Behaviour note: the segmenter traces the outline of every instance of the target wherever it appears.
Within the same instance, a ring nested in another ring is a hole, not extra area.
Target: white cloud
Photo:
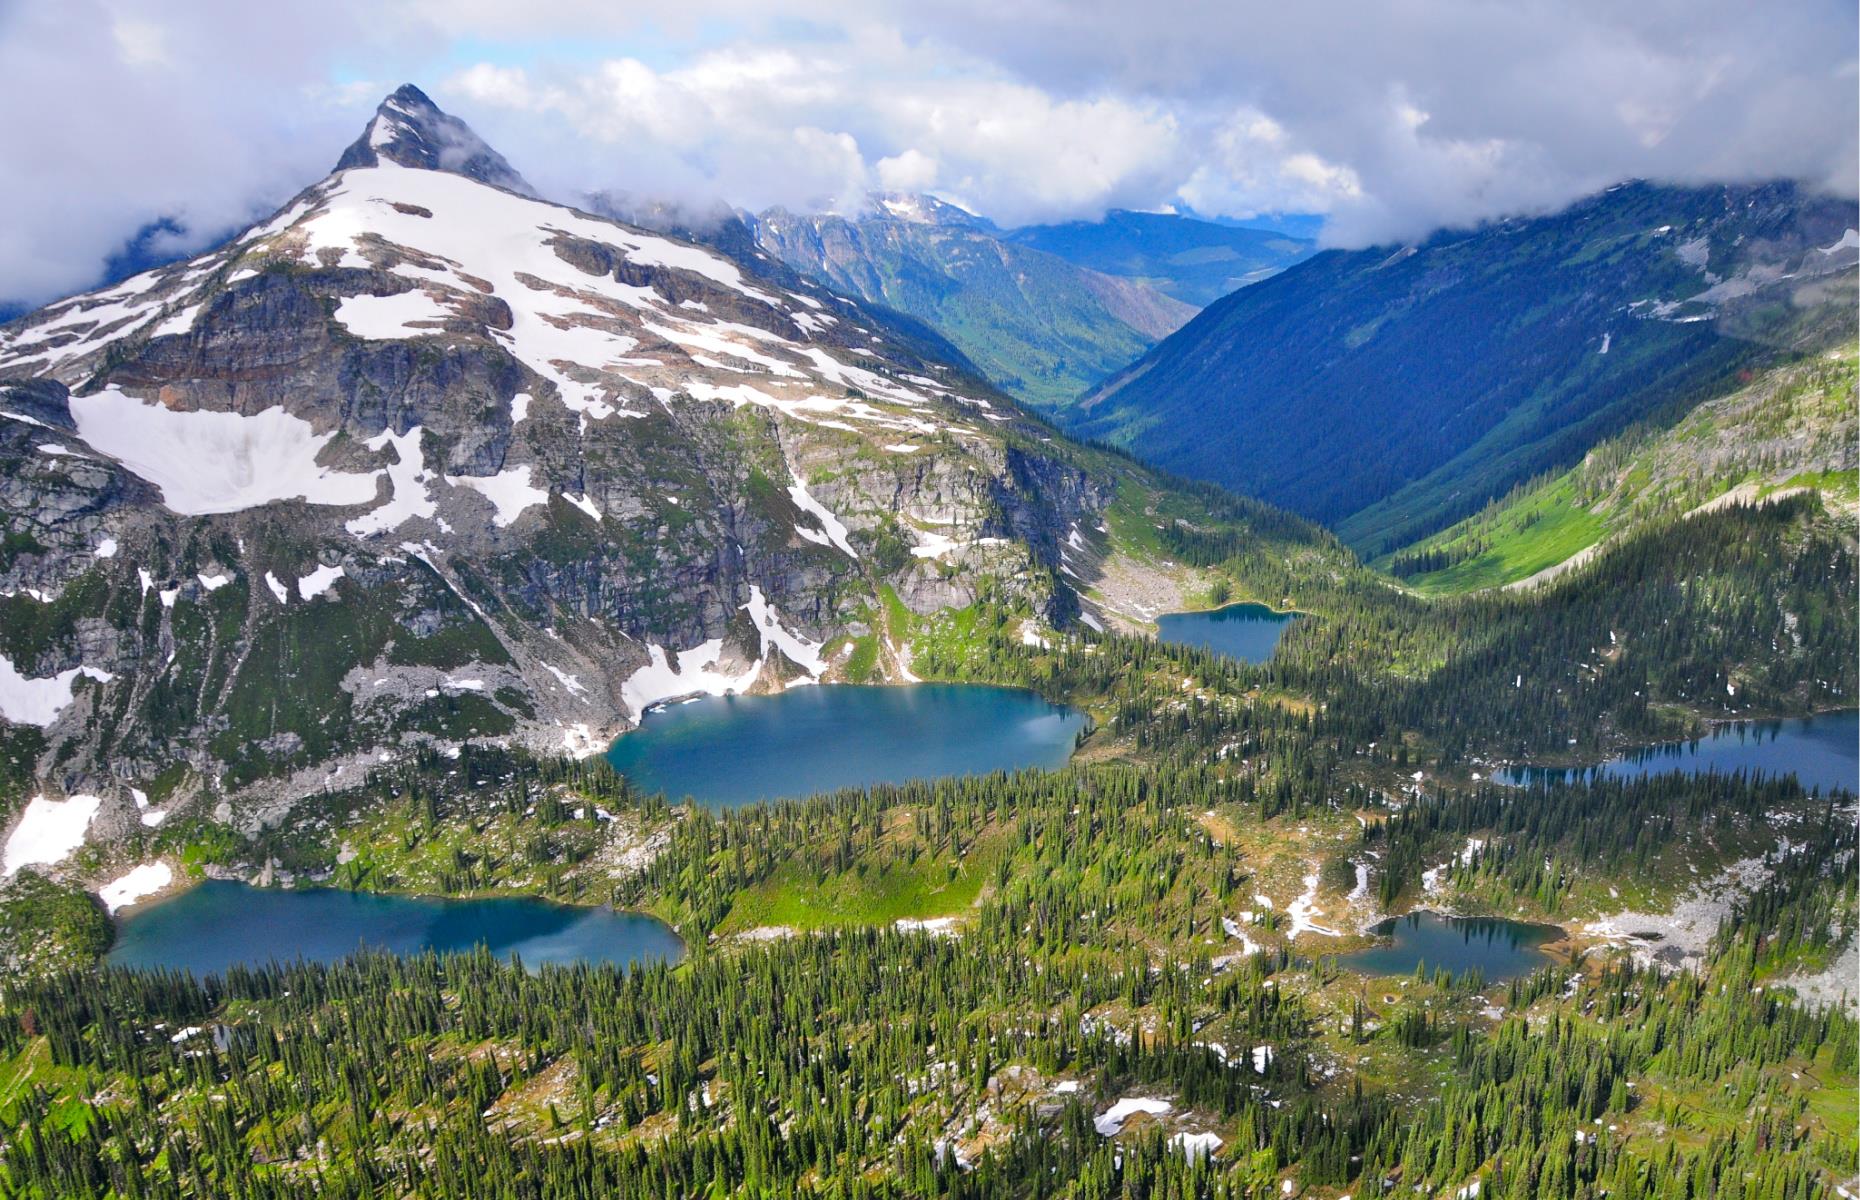
[[[555,155],[524,169],[546,189],[568,194],[620,187],[636,193],[660,190],[691,201],[693,189],[746,206],[857,207],[870,189],[908,190],[936,185],[1006,223],[1077,216],[1116,205],[1148,204],[1182,179],[1175,117],[1148,102],[1110,95],[1062,99],[1002,76],[989,65],[929,44],[908,44],[887,31],[863,30],[850,41],[790,48],[727,47],[700,54],[678,69],[660,70],[630,56],[539,74],[479,62],[444,80],[439,95],[504,111],[488,119],[518,138],[515,118],[550,117],[557,127],[541,136],[595,143],[613,154]]]
[[[925,192],[936,186],[938,175],[938,165],[936,159],[911,146],[898,154],[880,159],[876,165],[880,186],[887,191],[908,192]]]
[[[1354,169],[1328,162],[1315,153],[1297,148],[1281,124],[1256,108],[1245,106],[1235,112],[1208,140],[1208,155],[1180,187],[1180,195],[1197,211],[1243,217],[1265,212],[1327,213],[1339,205],[1360,200],[1363,186]]]
[[[1626,176],[1693,181],[1788,177],[1855,192],[1857,17],[1851,5],[1733,0],[1412,0],[1373,6],[1338,0],[1269,7],[1212,0],[1152,0],[1135,20],[1127,5],[1002,4],[997,0],[558,0],[279,0],[257,17],[236,0],[71,0],[61,5],[0,5],[0,108],[31,117],[0,123],[0,156],[14,171],[0,198],[0,299],[42,300],[91,282],[104,257],[140,226],[162,216],[185,223],[190,244],[277,206],[328,168],[382,94],[411,79],[475,125],[545,192],[621,191],[677,204],[856,205],[864,189],[935,189],[1005,224],[1092,216],[1110,206],[1161,208],[1178,201],[1219,214],[1298,208],[1332,213],[1328,236],[1344,243],[1418,236],[1434,226],[1553,206]]]
[[[327,87],[330,58],[354,25],[341,0],[320,15],[288,5],[266,6],[262,20],[231,0],[170,4],[141,0],[0,6],[0,112],[0,160],[9,163],[8,187],[0,190],[0,300],[44,300],[94,282],[105,258],[144,225],[167,216],[187,226],[183,249],[262,215],[326,171],[381,97],[375,88],[361,107]]]
[[[112,24],[112,35],[116,43],[118,59],[125,65],[132,68],[155,65],[169,65],[171,61],[167,51],[165,30],[153,22],[120,17]]]

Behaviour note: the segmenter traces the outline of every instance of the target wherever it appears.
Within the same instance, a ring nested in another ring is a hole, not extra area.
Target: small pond
[[[1160,640],[1173,644],[1198,647],[1247,663],[1263,663],[1271,659],[1282,636],[1299,614],[1291,612],[1279,612],[1258,603],[1238,603],[1208,611],[1163,614],[1157,621]]]
[[[1392,976],[1412,974],[1417,964],[1424,964],[1428,974],[1441,967],[1455,975],[1477,967],[1488,982],[1504,982],[1542,967],[1551,961],[1541,947],[1564,936],[1557,927],[1496,918],[1458,918],[1423,910],[1381,922],[1368,931],[1388,942],[1339,956],[1339,965],[1368,975]]]

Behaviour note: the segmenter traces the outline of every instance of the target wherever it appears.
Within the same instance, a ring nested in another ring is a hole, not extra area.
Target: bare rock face
[[[230,795],[273,805],[406,746],[481,738],[588,753],[667,697],[840,678],[856,641],[882,636],[888,594],[921,615],[973,602],[982,585],[1051,621],[1077,609],[1055,580],[1065,531],[1097,520],[1111,486],[1082,467],[1087,458],[1011,407],[937,338],[772,267],[536,200],[508,163],[415,89],[392,95],[333,174],[221,249],[46,308],[0,329],[0,593],[0,731],[43,788],[107,794],[114,827],[134,825],[130,791],[186,766],[180,798],[208,816]]]
[[[385,99],[361,137],[347,148],[336,166],[337,170],[377,166],[384,160],[404,166],[439,171],[449,171],[486,184],[528,196],[536,193],[499,153],[481,140],[463,121],[439,109],[419,88],[407,83]]]

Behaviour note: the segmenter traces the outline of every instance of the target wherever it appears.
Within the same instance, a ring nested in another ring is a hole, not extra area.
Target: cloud
[[[1399,0],[1373,5],[1331,0],[1277,6],[1172,0],[1149,3],[1140,22],[1116,5],[1014,6],[987,0],[961,0],[918,10],[911,29],[980,55],[1050,93],[1106,88],[1152,98],[1198,129],[1193,191],[1239,211],[1300,195],[1292,184],[1301,174],[1336,181],[1329,168],[1350,171],[1356,190],[1321,187],[1313,199],[1332,216],[1326,236],[1346,244],[1419,236],[1436,227],[1560,205],[1595,188],[1632,176],[1691,183],[1793,177],[1852,197],[1860,173],[1855,51],[1860,25],[1853,6],[1798,0],[1756,6],[1736,0],[1521,0]],[[1279,131],[1272,148],[1234,136],[1234,123],[1264,115]]]
[[[262,214],[323,174],[384,92],[411,79],[469,121],[545,192],[567,199],[603,191],[705,211],[712,205],[858,208],[869,189],[932,190],[1007,225],[1181,204],[1224,216],[1292,210],[1328,213],[1326,237],[1339,245],[1412,238],[1438,227],[1553,207],[1625,177],[1696,181],[1792,177],[1851,196],[1856,191],[1860,21],[1852,7],[1804,0],[1754,6],[1741,0],[1396,0],[1374,5],[1332,0],[1273,6],[1217,0],[1149,0],[1137,20],[1127,3],[1003,4],[998,0],[533,0],[279,0],[258,17],[233,0],[70,0],[0,7],[0,154],[13,170],[0,199],[0,298],[38,301],[87,285],[134,231],[170,218],[193,243]]]
[[[936,187],[939,169],[936,159],[913,147],[896,154],[880,159],[876,165],[879,182],[883,190],[898,192],[924,192]]]
[[[232,3],[144,4],[68,0],[59,4],[0,5],[0,143],[0,160],[9,163],[8,185],[0,191],[0,301],[41,301],[93,283],[107,258],[139,230],[166,217],[190,232],[162,237],[185,249],[267,211],[325,172],[380,97],[373,86],[364,104],[327,86],[329,63],[345,19],[340,5],[331,5],[329,24],[283,7],[259,23],[245,6]]]
[[[861,30],[846,41],[792,47],[732,46],[701,53],[675,69],[661,70],[633,57],[531,71],[477,62],[456,72],[438,85],[441,99],[475,107],[498,134],[589,145],[593,153],[541,156],[523,169],[547,191],[574,195],[620,185],[634,192],[707,190],[742,206],[857,210],[873,188],[898,190],[937,187],[1007,223],[1066,218],[1116,205],[1147,204],[1179,183],[1182,151],[1173,117],[1152,104],[1109,95],[1063,100],[929,45],[909,45],[883,31]]]

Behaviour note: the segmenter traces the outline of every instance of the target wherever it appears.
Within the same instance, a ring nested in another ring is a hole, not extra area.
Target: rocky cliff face
[[[858,677],[909,678],[910,649],[886,625],[892,595],[919,614],[966,603],[986,584],[1049,621],[1077,607],[1056,581],[1065,531],[1096,519],[1109,493],[1066,446],[940,352],[939,341],[780,270],[762,275],[709,249],[539,201],[503,158],[410,87],[392,95],[337,169],[272,218],[212,253],[53,305],[0,329],[0,593],[0,709],[13,803],[37,790],[101,796],[92,831],[161,820],[180,805],[228,820],[358,776],[363,764],[418,744],[495,737],[549,750],[593,751],[667,697]]]

